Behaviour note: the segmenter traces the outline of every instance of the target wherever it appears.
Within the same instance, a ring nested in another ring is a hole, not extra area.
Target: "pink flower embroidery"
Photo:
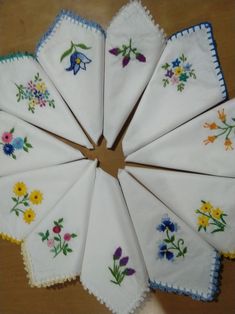
[[[178,84],[179,82],[179,78],[174,75],[171,77],[171,82],[174,86],[174,84]]]
[[[54,246],[54,240],[52,239],[48,239],[47,242],[48,247],[51,248]]]
[[[64,236],[64,240],[66,241],[70,241],[71,237],[71,234],[70,233],[66,233]]]
[[[4,132],[2,135],[2,141],[5,143],[10,143],[11,142],[13,137],[12,134],[13,133],[8,132]]]

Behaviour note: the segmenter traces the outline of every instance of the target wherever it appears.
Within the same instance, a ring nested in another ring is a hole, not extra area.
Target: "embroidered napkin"
[[[100,302],[105,304],[112,312],[122,314],[133,313],[134,309],[140,304],[148,290],[148,279],[142,255],[137,240],[120,187],[117,180],[98,168],[97,171],[94,192],[92,200],[87,239],[81,275],[81,281],[84,286],[90,293],[94,294]]]
[[[57,17],[53,24],[38,45],[36,53],[39,61],[53,81],[65,100],[84,128],[96,144],[101,135],[103,126],[103,92],[104,70],[104,55],[105,33],[103,29],[97,24],[80,17],[68,11],[62,11]]]
[[[105,51],[105,81],[104,114],[104,135],[107,140],[107,146],[111,147],[129,115],[147,84],[160,57],[165,44],[165,38],[162,30],[154,22],[148,10],[142,6],[139,1],[131,1],[120,10],[111,22],[107,30],[107,35]]]
[[[163,135],[202,112],[227,98],[227,93],[223,76],[219,63],[216,51],[216,45],[214,41],[211,25],[208,23],[201,23],[177,33],[169,38],[167,45],[161,57],[149,84],[143,96],[133,119],[128,129],[123,141],[123,149],[126,156]]]
[[[166,291],[189,295],[193,298],[205,301],[212,300],[217,292],[219,261],[219,256],[213,248],[191,229],[168,208],[141,185],[125,171],[121,170],[118,176],[137,235],[145,260],[150,279],[150,286],[154,289],[160,289]]]
[[[169,168],[179,169],[224,176],[231,176],[235,177],[234,149],[235,129],[235,98],[220,105],[192,120],[173,131],[132,154],[128,156],[126,160],[134,162],[161,166]]]
[[[0,216],[0,235],[9,237],[17,241],[23,240],[48,213],[54,206],[64,195],[78,179],[92,162],[87,160],[82,160],[61,165],[25,172],[5,177],[0,177],[0,197],[1,201]]]
[[[96,169],[96,162],[89,162],[77,178],[77,180],[71,188],[50,211],[47,215],[26,238],[22,244],[22,252],[26,268],[29,276],[30,284],[38,287],[51,285],[73,279],[80,274],[82,263],[85,245],[90,207],[91,197],[93,191]]]
[[[14,54],[0,59],[0,90],[1,94],[0,103],[0,109],[1,109],[33,124],[51,132],[87,147],[91,148],[92,146],[86,137],[82,130],[50,80],[33,56],[28,54]]]
[[[83,155],[78,150],[74,149],[60,141],[37,128],[7,113],[0,111],[0,176],[7,175],[28,170],[50,166],[78,159],[82,159]]]
[[[175,212],[177,216],[183,220],[203,238],[218,250],[226,255],[235,253],[235,201],[234,197],[235,193],[235,179],[195,174],[164,170],[129,167],[126,169],[142,183],[164,203]]]

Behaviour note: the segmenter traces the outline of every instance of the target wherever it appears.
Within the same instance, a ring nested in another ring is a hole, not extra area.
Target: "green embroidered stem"
[[[80,48],[86,50],[91,49],[91,47],[89,47],[82,43],[78,43],[78,44],[73,43],[73,41],[71,41],[71,44],[69,49],[67,50],[61,55],[60,62],[62,62],[64,58],[72,54],[73,53],[78,51],[77,48]]]
[[[17,208],[18,206],[22,204],[23,205],[26,207],[27,206],[29,206],[28,201],[29,201],[28,194],[26,194],[20,202],[20,200],[19,196],[18,198],[12,197],[12,200],[16,203],[10,211],[11,213],[14,212],[15,212],[16,215],[19,216],[19,212],[24,213],[24,210]]]
[[[167,240],[168,240],[167,243],[169,243],[173,246],[172,247],[168,247],[169,251],[170,249],[177,250],[178,252],[177,257],[181,256],[184,257],[187,252],[187,248],[185,247],[181,247],[184,245],[184,241],[183,239],[179,239],[177,242],[177,244],[173,241],[175,241],[175,236],[170,236],[169,233],[168,229],[166,230]]]
[[[116,266],[116,262],[114,259],[113,264],[113,268],[112,270],[109,266],[109,269],[111,273],[115,279],[115,282],[114,280],[110,280],[111,282],[120,286],[125,276],[125,275],[121,269],[121,266],[117,265]]]
[[[215,225],[221,230],[219,231],[224,231],[224,230],[226,226],[226,222],[223,223],[219,221],[213,217],[211,216],[213,215],[204,213],[197,209],[196,212],[197,213],[199,213],[204,216],[208,218],[213,220],[214,222],[215,223],[210,223]],[[222,214],[225,216],[226,216],[226,214]]]

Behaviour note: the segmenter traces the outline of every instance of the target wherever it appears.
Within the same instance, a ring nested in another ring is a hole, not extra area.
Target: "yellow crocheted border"
[[[228,253],[222,252],[221,254],[225,257],[231,259],[235,259],[235,251],[231,252],[226,252]]]
[[[29,280],[29,285],[32,287],[42,288],[43,287],[49,287],[54,285],[57,284],[66,283],[64,282],[75,280],[78,276],[78,274],[73,275],[69,276],[59,277],[53,279],[49,279],[43,282],[35,282],[33,278],[33,275],[31,271],[32,267],[31,266],[30,257],[26,249],[25,244],[23,241],[21,244],[21,254],[23,258],[24,267],[26,271],[28,280]]]
[[[10,242],[15,244],[20,245],[22,241],[14,238],[14,237],[8,235],[4,233],[0,233],[0,238],[3,238],[1,239],[6,240]]]

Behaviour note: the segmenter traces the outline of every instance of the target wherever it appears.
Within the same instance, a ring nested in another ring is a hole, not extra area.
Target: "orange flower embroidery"
[[[207,139],[203,141],[205,145],[210,144],[208,143],[212,143],[216,140],[217,136],[208,136],[208,138]]]
[[[208,122],[204,123],[203,127],[208,129],[211,130],[219,130],[221,131],[217,134],[212,135],[207,137],[208,138],[202,141],[206,145],[210,143],[214,143],[215,140],[219,137],[224,135],[225,136],[224,145],[226,151],[230,151],[234,149],[232,145],[234,145],[230,137],[232,133],[233,134],[234,134],[235,128],[235,124],[232,124],[227,121],[227,116],[223,109],[217,111],[218,115],[218,119],[222,122],[222,124],[218,124],[214,122]],[[232,121],[235,121],[235,118],[231,118]]]

